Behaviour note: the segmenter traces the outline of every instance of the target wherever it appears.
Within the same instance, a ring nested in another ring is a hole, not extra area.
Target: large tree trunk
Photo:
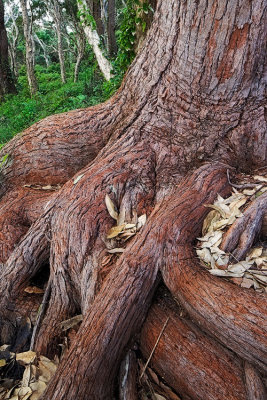
[[[0,101],[3,100],[5,94],[12,93],[16,93],[16,90],[9,65],[8,54],[8,42],[7,33],[5,28],[4,13],[4,5],[2,0],[0,0]]]
[[[141,350],[147,358],[168,315],[169,321],[151,361],[154,368],[183,399],[256,399],[264,399],[264,380],[267,370],[266,294],[242,288],[210,274],[200,266],[195,254],[194,245],[208,210],[205,205],[213,202],[218,194],[227,195],[232,190],[227,178],[227,168],[249,171],[265,165],[267,136],[265,107],[266,29],[266,3],[262,0],[189,1],[185,2],[159,0],[152,25],[142,49],[129,71],[116,95],[105,103],[85,110],[78,110],[48,118],[36,124],[14,139],[0,152],[7,155],[1,169],[1,217],[2,247],[1,260],[3,264],[0,285],[1,334],[5,341],[14,342],[14,325],[27,310],[22,301],[24,289],[34,277],[50,264],[50,274],[45,295],[49,302],[33,342],[35,351],[51,356],[58,352],[62,337],[60,322],[78,313],[83,313],[83,322],[44,395],[44,399],[113,399],[120,366],[131,340],[141,327],[151,304],[154,292],[162,279],[187,316],[185,321],[166,298],[152,307],[141,332]],[[137,216],[146,213],[149,221],[131,240],[125,242],[125,252],[117,259],[115,255],[106,267],[107,248],[119,247],[116,241],[107,239],[107,231],[114,223],[105,206],[106,193],[110,196],[125,221],[135,223]],[[7,205],[13,200],[12,210]]]

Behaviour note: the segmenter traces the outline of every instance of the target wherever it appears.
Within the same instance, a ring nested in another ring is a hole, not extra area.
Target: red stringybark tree
[[[170,320],[151,360],[153,367],[183,399],[264,399],[264,381],[267,370],[267,295],[239,287],[209,274],[199,266],[193,246],[207,211],[205,204],[213,202],[218,193],[226,196],[231,190],[226,174],[227,169],[249,172],[266,164],[267,131],[266,126],[266,2],[262,0],[181,1],[158,0],[153,22],[141,51],[129,70],[119,91],[106,103],[90,108],[53,116],[37,123],[15,138],[2,149],[0,225],[1,253],[0,309],[2,343],[14,341],[16,327],[29,309],[24,289],[38,272],[50,265],[50,273],[45,295],[47,306],[34,339],[34,350],[51,357],[57,352],[61,337],[60,322],[82,312],[84,319],[43,398],[54,400],[112,399],[120,365],[132,338],[142,327],[141,350],[147,358],[168,315]],[[110,267],[108,273],[102,269],[107,243],[106,235],[113,222],[107,211],[104,200],[107,193],[128,222],[145,212],[148,216],[148,222],[128,244],[124,253]],[[249,247],[264,218],[267,200],[261,196],[261,200],[245,213],[245,221],[257,221],[230,231],[224,248],[240,253]],[[156,288],[161,279],[186,313],[184,318],[169,295],[156,300],[147,315]],[[34,185],[61,187],[56,191],[36,191]],[[130,398],[137,398],[133,391]]]

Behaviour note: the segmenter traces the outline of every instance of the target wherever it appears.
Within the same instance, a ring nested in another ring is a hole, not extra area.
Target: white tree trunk
[[[39,44],[41,47],[43,51],[43,55],[46,63],[46,66],[49,67],[50,63],[50,61],[49,57],[47,53],[46,45],[45,44],[37,35],[36,33],[34,36],[36,40]]]
[[[53,19],[54,19],[57,36],[57,40],[58,52],[60,66],[62,83],[66,83],[66,79],[65,62],[63,47],[62,36],[62,16],[60,6],[58,2],[58,0],[50,0],[52,1],[48,1],[48,10]]]
[[[96,30],[94,30],[91,26],[86,23],[84,18],[81,14],[80,20],[81,18],[82,25],[88,42],[92,47],[98,63],[100,69],[104,76],[106,80],[110,80],[112,76],[111,71],[112,67],[110,62],[108,60],[104,55],[100,47],[100,39],[98,34]],[[87,9],[87,5],[86,4],[83,0],[81,5],[79,1],[78,3],[78,7],[82,15],[85,9]]]
[[[14,10],[12,6],[11,2],[8,2],[10,17],[12,21],[12,24],[9,30],[10,37],[9,46],[10,55],[12,70],[17,80],[18,76],[18,72],[17,57],[16,51],[17,53],[17,46],[19,34],[19,31],[16,20],[18,16],[14,14]]]
[[[24,33],[26,48],[26,65],[28,81],[30,89],[31,95],[34,95],[37,91],[38,88],[34,70],[34,51],[32,35],[32,26],[30,22],[28,13],[27,8],[27,0],[20,0],[21,10],[22,8],[23,25]]]

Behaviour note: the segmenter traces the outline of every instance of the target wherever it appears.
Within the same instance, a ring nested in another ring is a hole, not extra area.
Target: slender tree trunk
[[[17,47],[19,35],[19,31],[16,19],[17,19],[17,15],[14,14],[14,11],[11,3],[9,1],[8,4],[9,5],[12,22],[11,35],[11,39],[9,44],[10,52],[10,56],[12,64],[12,70],[15,77],[18,78],[18,74],[17,55]]]
[[[38,88],[34,70],[34,56],[35,56],[34,52],[32,32],[32,25],[29,19],[29,17],[27,9],[27,0],[20,0],[21,10],[22,8],[23,25],[25,41],[26,49],[26,65],[28,81],[31,95],[33,95],[37,92]]]
[[[96,28],[97,32],[100,37],[105,34],[103,19],[102,21],[101,12],[101,0],[86,0],[87,5],[96,23]]]
[[[71,19],[72,25],[73,23],[75,37],[76,39],[77,55],[74,73],[74,82],[77,82],[79,73],[80,65],[82,60],[84,56],[85,48],[86,41],[84,32],[80,24],[80,21],[78,15],[77,16],[78,10],[77,3],[75,2],[67,1],[66,3],[67,7],[67,11]]]
[[[74,77],[74,82],[77,82],[78,80],[79,71],[81,62],[84,56],[85,48],[85,39],[84,35],[82,31],[81,31],[76,34],[77,39],[77,50],[78,52],[75,66]]]
[[[112,67],[110,63],[106,57],[104,55],[100,47],[100,39],[98,34],[96,30],[93,29],[91,25],[87,23],[85,17],[84,19],[83,15],[86,11],[87,10],[85,0],[81,3],[78,2],[78,7],[81,13],[81,20],[85,34],[86,37],[88,42],[92,47],[98,63],[100,69],[104,76],[106,80],[110,80],[111,76],[112,78],[111,71]]]
[[[5,94],[10,93],[16,93],[16,88],[12,76],[9,64],[8,55],[8,40],[6,31],[5,27],[4,16],[4,7],[3,0],[0,0],[0,100],[3,100]]]
[[[39,38],[37,34],[34,35],[36,36],[34,36],[36,40],[39,44],[43,51],[43,55],[46,63],[46,65],[48,68],[50,64],[50,60],[49,57],[47,53],[47,49],[45,43]]]
[[[112,399],[121,363],[144,321],[140,345],[144,356],[148,357],[163,324],[169,319],[151,361],[156,371],[182,398],[194,400],[205,399],[220,400],[223,395],[235,400],[265,397],[264,379],[267,373],[267,295],[250,289],[245,289],[210,274],[200,266],[195,251],[195,240],[200,234],[203,221],[208,212],[206,205],[212,203],[218,195],[227,196],[232,190],[227,177],[227,170],[250,171],[265,167],[267,158],[266,89],[265,71],[266,67],[267,8],[264,0],[181,1],[159,0],[151,28],[140,52],[128,72],[118,92],[104,104],[51,117],[39,122],[14,139],[1,150],[0,155],[8,154],[1,168],[0,238],[2,242],[0,292],[1,335],[10,343],[14,342],[14,326],[26,313],[21,300],[26,286],[50,262],[48,304],[34,341],[34,350],[54,357],[62,340],[61,321],[78,313],[83,313],[83,322],[42,398],[52,400]],[[135,224],[139,215],[147,214],[147,223],[128,241],[107,240],[107,231],[117,223],[108,213],[105,203],[106,193],[110,196],[119,216],[116,221]],[[178,311],[164,296],[159,307],[155,304],[147,315],[160,280],[182,307]],[[125,251],[119,256],[109,256],[108,250],[123,246]],[[259,211],[267,208],[265,194]],[[236,232],[235,243],[239,242],[240,233]],[[50,184],[48,193],[42,188]]]
[[[63,84],[66,83],[65,59],[64,54],[63,46],[62,29],[62,15],[60,7],[60,5],[57,0],[52,0],[51,2],[49,1],[48,5],[50,5],[49,9],[51,9],[49,11],[54,20],[56,29],[57,37],[57,45],[59,61],[60,64],[61,78]]]
[[[109,55],[113,56],[115,55],[117,51],[117,47],[115,33],[115,19],[116,13],[115,0],[109,0],[108,2],[108,6],[107,25],[107,29],[108,47]]]

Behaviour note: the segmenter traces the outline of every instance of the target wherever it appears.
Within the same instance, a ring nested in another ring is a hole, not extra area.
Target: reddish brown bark
[[[142,50],[131,67],[118,93],[106,103],[89,109],[74,111],[45,119],[12,140],[1,152],[1,156],[7,155],[1,168],[1,222],[8,236],[1,258],[6,262],[1,269],[0,292],[1,331],[10,332],[6,335],[12,342],[12,323],[25,314],[21,300],[24,289],[45,265],[50,264],[50,275],[47,290],[49,301],[35,339],[35,351],[52,356],[59,350],[58,344],[63,339],[59,322],[77,313],[82,313],[85,319],[45,393],[45,399],[111,399],[121,361],[125,355],[125,348],[134,334],[140,330],[159,280],[159,271],[174,297],[178,298],[195,326],[174,317],[185,331],[193,331],[202,345],[210,351],[210,367],[203,356],[199,361],[187,354],[187,365],[195,371],[196,379],[201,380],[195,369],[201,359],[212,398],[220,400],[213,381],[219,382],[220,388],[229,373],[225,371],[218,375],[216,370],[236,371],[222,389],[229,388],[230,398],[245,398],[245,389],[241,386],[242,360],[250,367],[246,369],[247,399],[255,386],[261,395],[261,373],[266,374],[267,356],[266,295],[241,288],[211,275],[200,267],[194,251],[194,243],[208,209],[205,205],[213,202],[218,193],[225,196],[231,190],[226,173],[228,167],[245,171],[266,164],[266,117],[264,113],[264,81],[266,30],[266,8],[263,1],[198,1],[181,2],[159,0],[153,22]],[[107,192],[121,212],[124,208],[127,222],[136,221],[136,215],[146,213],[149,218],[145,226],[127,245],[124,254],[109,264],[109,273],[102,270],[102,261],[106,254],[106,246],[117,246],[107,241],[106,234],[114,222],[108,214],[104,200]],[[178,384],[169,383],[184,399],[204,398],[205,385],[200,386],[200,396],[184,383],[187,378],[185,371]],[[21,188],[25,185],[64,185],[58,191],[36,194],[32,188]],[[170,381],[177,372],[174,361],[165,368]],[[155,337],[148,336],[146,346],[150,349]],[[199,346],[180,337],[184,344]],[[13,201],[14,210],[9,210],[6,204]],[[154,326],[157,317],[147,320]]]
[[[137,385],[137,363],[136,356],[134,352],[130,350],[127,353],[124,359],[121,364],[119,376],[119,395],[120,400],[138,400]]]
[[[142,330],[141,337],[141,349],[146,361],[149,357],[167,318],[169,318],[168,322],[153,354],[150,365],[158,374],[161,377],[182,396],[187,396],[193,399],[202,400],[210,399],[215,400],[222,398],[236,400],[246,399],[246,388],[243,379],[243,370],[242,361],[236,355],[225,348],[213,339],[205,334],[188,319],[180,317],[181,311],[166,292],[161,294],[162,298],[157,297],[149,312]]]

